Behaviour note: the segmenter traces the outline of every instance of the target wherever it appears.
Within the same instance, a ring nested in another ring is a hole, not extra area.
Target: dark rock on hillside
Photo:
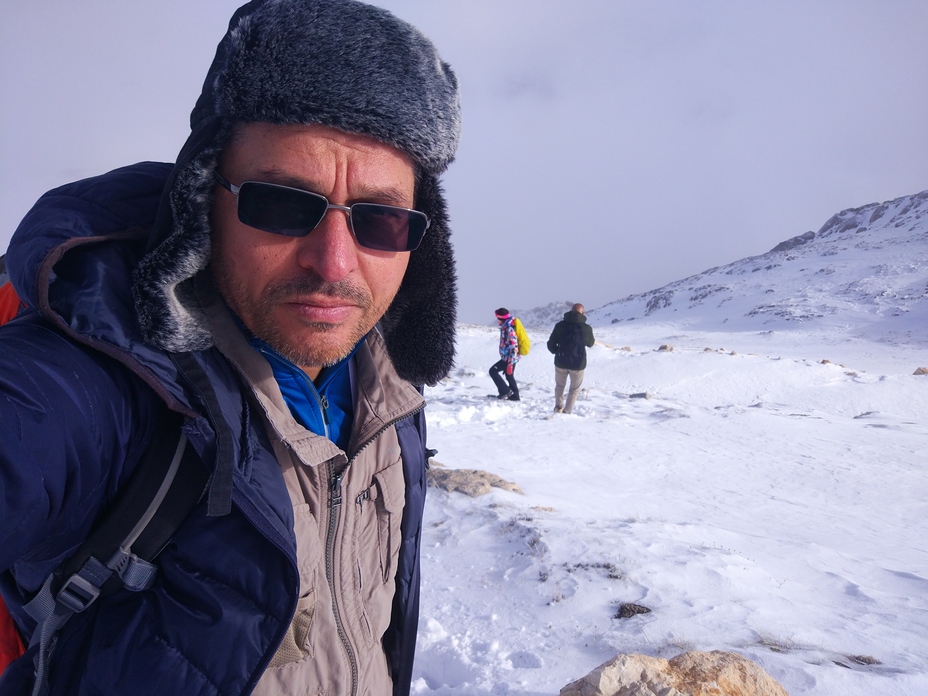
[[[796,236],[777,245],[771,250],[771,253],[791,250],[814,239],[816,233],[810,231],[800,235]]]

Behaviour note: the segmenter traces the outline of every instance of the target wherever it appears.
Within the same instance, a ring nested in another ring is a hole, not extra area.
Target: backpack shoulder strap
[[[407,483],[406,501],[401,518],[401,549],[398,559],[391,622],[382,639],[385,654],[393,676],[393,696],[409,696],[411,686],[413,661],[416,646],[419,611],[421,544],[424,505],[427,488],[427,477],[428,461],[436,452],[426,446],[426,424],[424,410],[396,423],[396,431],[401,451],[402,464]]]
[[[150,561],[161,551],[199,500],[205,488],[209,473],[197,458],[181,429],[182,416],[165,408],[151,442],[126,484],[120,491],[113,507],[100,521],[74,555],[47,578],[38,594],[23,608],[38,622],[29,646],[39,645],[34,696],[47,691],[48,663],[57,633],[73,614],[84,611],[100,597],[108,595],[123,587],[140,592],[153,584],[156,568]]]
[[[181,429],[183,416],[164,408],[152,440],[126,484],[119,492],[112,510],[101,520],[75,554],[61,567],[61,576],[66,578],[77,572],[92,557],[102,559],[118,575],[131,557],[149,562],[160,552],[202,496],[209,472],[199,463],[192,450],[187,451],[187,440]],[[112,585],[104,594],[109,594],[121,585],[115,577]]]

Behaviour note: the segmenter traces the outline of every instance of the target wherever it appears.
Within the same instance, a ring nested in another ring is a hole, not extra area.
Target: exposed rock
[[[622,654],[598,667],[585,677],[566,686],[560,692],[560,696],[788,696],[787,692],[757,664],[735,653],[714,651],[684,653],[670,660],[637,654]]]
[[[645,315],[647,316],[660,309],[668,307],[672,304],[672,299],[675,293],[675,290],[667,290],[656,294],[648,300],[645,311]]]
[[[871,656],[867,655],[848,655],[847,658],[857,664],[867,666],[878,665],[882,665],[881,661]]]
[[[524,493],[517,484],[507,481],[496,475],[482,470],[462,469],[448,469],[431,467],[428,473],[428,486],[436,487],[449,492],[459,492],[472,497],[477,497],[488,493],[495,487],[521,494]]]
[[[692,294],[689,299],[691,303],[690,308],[694,307],[700,304],[706,299],[719,293],[725,292],[730,290],[729,285],[724,285],[706,284],[692,289]]]
[[[636,615],[650,613],[651,609],[642,605],[630,603],[625,603],[620,605],[614,618],[629,618]]]
[[[632,347],[628,346],[617,347],[608,343],[603,342],[599,340],[595,340],[594,343],[595,346],[602,346],[612,350],[627,352],[632,352]]]
[[[796,236],[777,245],[770,252],[776,252],[787,251],[810,242],[815,236],[815,232],[810,231],[803,234]]]
[[[650,392],[641,392],[639,393],[634,393],[629,395],[629,398],[642,399],[652,399]]]
[[[510,313],[518,318],[526,328],[550,330],[557,322],[562,320],[565,313],[571,309],[575,302],[569,301],[551,302],[545,306],[522,310],[510,308]],[[496,321],[490,313],[488,324],[496,327]]]
[[[928,368],[924,367],[918,367],[913,374],[914,375],[928,375]]]
[[[672,352],[674,351],[674,347],[670,344],[662,344],[658,349],[659,352]]]

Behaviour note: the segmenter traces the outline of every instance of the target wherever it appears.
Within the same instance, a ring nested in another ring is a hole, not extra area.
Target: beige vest
[[[380,333],[373,331],[354,356],[354,421],[347,453],[326,438],[315,435],[293,419],[266,360],[247,343],[224,304],[215,297],[207,308],[217,346],[250,384],[283,473],[293,506],[300,584],[299,601],[288,632],[253,693],[259,696],[279,695],[384,696],[392,693],[392,683],[381,641],[390,622],[400,541],[400,525],[405,498],[405,484],[398,440],[392,424],[425,406],[418,391],[395,374]]]

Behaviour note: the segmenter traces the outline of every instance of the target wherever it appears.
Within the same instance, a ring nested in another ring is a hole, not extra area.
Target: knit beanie
[[[417,384],[433,384],[446,375],[453,363],[456,310],[456,279],[444,200],[438,178],[454,158],[460,135],[460,104],[456,77],[424,34],[387,11],[355,0],[254,0],[236,11],[220,44],[191,117],[191,133],[180,154],[166,186],[146,255],[135,274],[134,295],[145,341],[168,351],[202,350],[213,346],[212,333],[192,290],[194,276],[206,269],[210,256],[210,215],[218,157],[237,123],[318,124],[373,138],[407,153],[418,169],[415,207],[428,215],[432,223],[420,247],[411,256],[401,288],[381,324],[390,355],[401,376]]]
[[[509,318],[511,316],[507,308],[502,307],[495,310],[495,315],[498,320],[504,320]]]

